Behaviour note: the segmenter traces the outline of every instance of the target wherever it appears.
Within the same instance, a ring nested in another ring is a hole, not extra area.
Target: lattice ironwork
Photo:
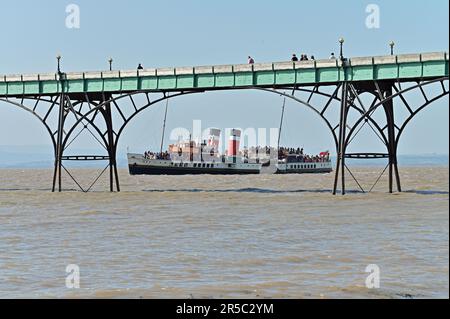
[[[397,191],[401,191],[400,177],[397,159],[397,151],[400,139],[407,126],[419,112],[439,99],[450,94],[445,84],[449,81],[446,77],[416,83],[409,87],[403,89],[404,83],[397,81],[386,81],[344,82],[313,87],[291,86],[273,88],[253,88],[258,90],[284,96],[315,113],[326,124],[336,148],[337,160],[333,190],[333,194],[337,194],[339,179],[341,179],[341,193],[345,194],[346,190],[345,171],[349,173],[356,182],[361,191],[366,192],[346,163],[346,159],[388,159],[388,164],[369,191],[372,191],[387,169],[389,173],[389,191],[393,193],[394,177],[397,187]],[[45,127],[50,137],[54,149],[55,161],[53,180],[53,191],[62,191],[61,173],[66,172],[83,191],[89,191],[103,174],[109,169],[109,182],[111,191],[120,191],[116,157],[118,141],[127,125],[139,114],[148,108],[160,102],[190,94],[204,92],[196,91],[162,92],[139,91],[114,95],[102,93],[67,94],[63,93],[51,96],[26,96],[19,98],[0,98],[0,100],[20,108],[34,115]],[[74,175],[62,164],[66,161],[104,161],[109,162],[90,186],[82,187]],[[386,148],[386,153],[348,152],[348,147],[364,127],[369,127]],[[65,155],[65,152],[83,132],[89,133],[107,154],[73,155]],[[409,115],[401,122],[395,117],[394,99],[399,99]],[[415,107],[408,100],[405,94],[411,91],[418,91],[424,99],[424,103]],[[433,97],[426,93],[425,88],[434,84],[440,84],[442,90]],[[382,123],[373,116],[378,109],[382,109],[386,120]],[[365,103],[361,96],[368,93],[374,97],[369,103]],[[353,123],[349,122],[350,111],[358,117]],[[322,103],[313,102],[316,96],[322,97]],[[334,109],[339,112],[339,117],[334,116],[330,110]],[[126,101],[127,106],[120,105]]]

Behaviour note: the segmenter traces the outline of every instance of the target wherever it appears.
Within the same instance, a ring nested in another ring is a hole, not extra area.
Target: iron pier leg
[[[336,195],[339,177],[339,174],[341,174],[342,189],[341,190],[342,195],[345,195],[345,168],[346,136],[346,132],[348,109],[348,84],[349,83],[345,82],[342,87],[342,94],[340,116],[340,129],[338,145],[338,153],[334,184],[333,191],[333,195]]]
[[[59,107],[58,126],[57,133],[56,146],[55,159],[55,163],[53,179],[53,183],[52,192],[56,192],[56,184],[58,179],[58,191],[61,192],[62,190],[62,172],[61,174],[63,150],[62,146],[64,130],[65,110],[65,96],[63,92],[60,96]]]
[[[389,192],[393,194],[394,182],[394,173],[395,177],[398,191],[401,192],[400,177],[398,169],[397,152],[397,147],[395,129],[395,121],[393,103],[393,99],[386,101],[383,105],[386,114],[388,135],[388,141],[389,163]],[[387,97],[392,96],[392,88],[389,88],[384,91]]]
[[[401,182],[400,177],[398,166],[397,155],[397,144],[395,145],[394,162],[394,167],[396,180],[397,188],[398,192],[402,192]]]
[[[110,103],[105,103],[105,111],[104,115],[107,129],[108,141],[108,148],[110,168],[110,191],[113,192],[114,190],[114,182],[115,180],[117,192],[120,192],[120,187],[117,166],[116,154],[117,152],[116,147],[114,139],[114,133],[112,119],[111,111],[111,107]]]
[[[389,169],[388,174],[389,174],[388,178],[389,184],[389,193],[393,193],[393,173],[394,163],[393,142],[394,144],[393,137],[395,140],[394,128],[392,116],[392,104],[387,102],[384,106],[385,111],[387,120],[388,140],[388,145],[387,145],[389,157],[389,164],[388,162]]]

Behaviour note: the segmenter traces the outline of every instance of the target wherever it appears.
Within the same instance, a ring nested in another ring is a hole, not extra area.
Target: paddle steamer
[[[174,175],[207,174],[233,175],[242,174],[259,174],[263,165],[256,163],[251,163],[244,157],[239,154],[239,147],[241,134],[241,130],[232,130],[229,141],[227,154],[223,155],[219,154],[218,150],[220,138],[220,129],[211,129],[208,142],[198,143],[192,140],[186,141],[181,141],[175,144],[170,145],[168,152],[161,152],[156,154],[148,152],[144,154],[128,154],[129,171],[131,175]]]

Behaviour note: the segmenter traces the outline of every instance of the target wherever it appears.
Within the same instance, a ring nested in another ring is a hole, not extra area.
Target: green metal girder
[[[276,68],[276,64],[265,64],[263,69],[254,66],[247,70],[241,66],[235,72],[233,66],[229,66],[230,71],[214,72],[214,67],[211,67],[211,72],[203,72],[196,74],[196,68],[192,68],[192,72],[185,72],[185,74],[177,74],[177,69],[173,69],[173,74],[158,75],[157,69],[152,75],[145,75],[139,76],[137,72],[133,75],[123,76],[117,71],[117,76],[104,77],[100,71],[98,77],[92,76],[86,77],[86,73],[81,73],[80,78],[68,77],[61,81],[54,79],[40,80],[39,75],[29,76],[0,76],[0,97],[28,95],[50,95],[62,92],[73,93],[92,93],[96,92],[115,93],[134,91],[154,91],[223,89],[284,86],[289,85],[314,85],[338,83],[344,81],[365,81],[398,79],[403,80],[413,79],[420,80],[429,78],[448,77],[449,71],[448,54],[443,53],[430,59],[411,59],[403,58],[404,62],[399,62],[397,59],[390,63],[387,56],[384,63],[376,64],[374,58],[358,58],[361,63],[351,61],[344,67],[337,62],[335,66],[329,61],[315,62],[312,67],[298,67],[292,62],[292,67],[288,64],[279,69]],[[365,63],[361,62],[365,59]]]

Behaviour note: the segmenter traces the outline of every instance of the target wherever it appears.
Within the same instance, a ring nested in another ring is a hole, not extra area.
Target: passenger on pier
[[[331,53],[330,59],[331,59],[335,60],[336,58],[335,54],[333,53]]]
[[[297,58],[296,54],[293,54],[291,60],[292,62],[296,62],[299,61],[298,56]]]
[[[248,64],[254,64],[255,63],[254,59],[250,56],[248,56]]]
[[[144,69],[141,63],[140,62],[137,68],[139,70],[143,70]]]

